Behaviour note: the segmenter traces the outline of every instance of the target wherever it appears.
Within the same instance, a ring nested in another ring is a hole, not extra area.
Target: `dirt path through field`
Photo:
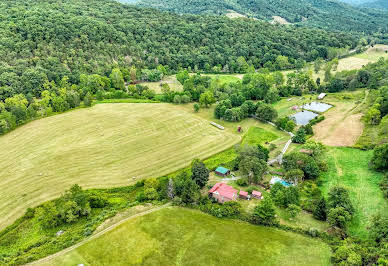
[[[135,214],[118,222],[99,232],[74,245],[70,247],[51,255],[36,261],[30,263],[25,265],[42,265],[61,255],[63,255],[81,246],[86,243],[91,241],[114,229],[124,223],[135,218],[146,215],[153,212],[160,210],[169,206],[170,206],[170,204],[166,204],[146,211]]]

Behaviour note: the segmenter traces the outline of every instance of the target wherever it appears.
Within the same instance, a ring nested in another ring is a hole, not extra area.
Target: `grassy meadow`
[[[221,219],[193,210],[174,207],[169,207],[128,221],[105,234],[69,252],[48,260],[40,261],[38,265],[76,265],[80,264],[89,265],[128,265],[128,261],[133,265],[243,265],[330,265],[330,248],[320,241],[293,233],[266,227],[251,225],[240,221]]]
[[[139,83],[144,86],[148,86],[150,89],[154,90],[157,94],[161,94],[162,93],[161,86],[163,83],[167,83],[172,90],[175,91],[182,91],[183,89],[183,85],[177,80],[175,75],[170,75],[172,76],[165,76],[161,81],[153,82],[145,82]]]
[[[372,155],[373,151],[366,151],[350,148],[329,148],[327,154],[327,162],[329,167],[329,171],[322,174],[321,181],[322,181],[321,188],[324,194],[327,194],[333,186],[343,186],[349,190],[350,196],[356,211],[354,218],[349,228],[351,234],[363,237],[367,236],[367,228],[369,219],[375,214],[379,212],[383,213],[388,211],[388,207],[378,183],[382,180],[382,174],[373,171],[368,169],[368,164]]]
[[[85,188],[94,188],[115,187],[129,185],[143,178],[158,177],[175,171],[189,165],[192,159],[197,158],[205,159],[232,146],[241,140],[241,136],[220,130],[210,125],[208,121],[172,105],[166,104],[98,104],[91,108],[82,109],[34,121],[0,137],[0,208],[0,229],[10,224],[24,213],[27,208],[57,197],[72,185],[76,183]]]

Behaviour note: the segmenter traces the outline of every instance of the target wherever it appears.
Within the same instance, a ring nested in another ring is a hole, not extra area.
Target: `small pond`
[[[326,111],[332,107],[332,105],[320,102],[311,102],[311,103],[303,105],[302,108],[313,111],[322,113]]]
[[[293,119],[294,119],[297,125],[306,125],[313,119],[319,115],[313,112],[309,111],[307,111],[306,110],[295,114],[290,117]]]

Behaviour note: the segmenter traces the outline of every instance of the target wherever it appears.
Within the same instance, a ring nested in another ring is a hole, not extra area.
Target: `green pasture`
[[[239,221],[221,219],[193,210],[174,207],[170,207],[131,220],[119,226],[113,230],[67,253],[41,264],[42,265],[77,265],[81,264],[90,265],[238,265],[330,265],[330,248],[320,241],[293,233],[265,227],[252,225]]]
[[[328,172],[323,173],[321,179],[322,182],[321,187],[322,191],[327,195],[331,188],[335,186],[343,186],[349,190],[351,199],[356,209],[356,212],[353,220],[349,227],[350,233],[362,237],[366,237],[368,233],[367,228],[371,217],[379,212],[383,213],[388,211],[388,207],[378,183],[382,180],[382,174],[373,171],[368,168],[368,164],[372,156],[373,151],[366,151],[350,148],[329,148],[326,161],[329,167]]]

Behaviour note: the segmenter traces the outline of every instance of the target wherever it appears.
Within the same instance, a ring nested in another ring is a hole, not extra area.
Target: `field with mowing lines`
[[[240,221],[221,219],[193,210],[174,207],[170,207],[130,220],[101,236],[65,254],[44,262],[40,262],[40,265],[77,265],[81,264],[88,265],[124,265],[128,263],[146,265],[330,265],[330,250],[328,246],[320,241],[293,233],[282,231],[272,228],[251,225]]]
[[[350,148],[330,148],[327,153],[327,162],[329,167],[329,171],[322,174],[321,178],[322,182],[321,188],[326,196],[331,187],[340,185],[348,189],[350,194],[351,199],[356,209],[355,217],[350,225],[350,233],[362,237],[366,237],[368,233],[367,228],[369,220],[373,215],[379,212],[383,213],[388,211],[388,206],[379,187],[379,183],[382,178],[382,174],[369,170],[368,165],[374,151],[366,151]]]
[[[194,157],[203,159],[228,148],[239,142],[241,137],[227,131],[221,131],[209,125],[208,121],[170,104],[118,104],[98,104],[91,108],[82,109],[34,121],[0,137],[0,229],[10,224],[24,213],[27,208],[57,197],[72,185],[76,183],[85,188],[99,188],[129,185],[143,178],[157,177],[170,173],[188,165]]]

